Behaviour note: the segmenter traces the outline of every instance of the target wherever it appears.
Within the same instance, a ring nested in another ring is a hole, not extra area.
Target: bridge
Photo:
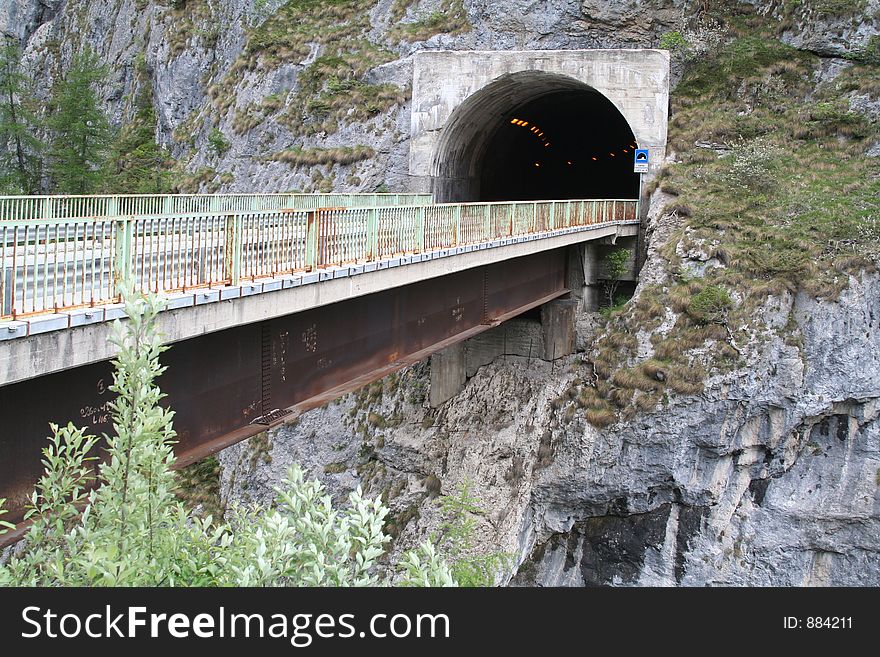
[[[575,306],[597,308],[604,251],[622,246],[631,251],[629,281],[635,278],[642,209],[639,176],[632,174],[632,150],[638,145],[661,155],[665,144],[665,112],[658,132],[653,111],[635,110],[577,78],[622,62],[599,50],[602,66],[561,74],[553,66],[571,66],[571,60],[548,58],[543,71],[501,53],[467,81],[484,87],[464,91],[462,102],[431,113],[421,92],[425,63],[449,60],[446,53],[416,63],[409,187],[432,190],[413,194],[283,194],[0,197],[0,406],[6,411],[0,447],[0,497],[8,497],[12,520],[21,516],[41,468],[40,457],[49,422],[73,422],[97,434],[112,432],[109,415],[112,347],[107,340],[110,321],[124,315],[118,298],[123,279],[167,299],[158,326],[172,347],[161,359],[168,369],[159,382],[176,414],[178,465],[183,466],[432,354],[430,403],[437,407],[459,390],[471,368],[461,344],[500,329],[505,321],[528,314],[541,329],[518,349],[552,361],[573,351]],[[604,130],[586,135],[571,124],[586,107]],[[649,107],[662,105],[669,72],[648,94]],[[479,358],[491,359],[491,339]],[[433,151],[433,165],[422,154]]]

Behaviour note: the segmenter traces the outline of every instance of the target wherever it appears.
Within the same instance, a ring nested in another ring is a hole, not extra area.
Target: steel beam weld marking
[[[489,287],[488,276],[489,268],[484,266],[483,271],[483,282],[482,299],[483,303],[482,318],[481,324],[489,324],[488,309],[488,303]]]
[[[271,402],[271,379],[272,365],[271,361],[272,351],[271,321],[263,321],[261,328],[261,410],[264,417],[270,414]]]

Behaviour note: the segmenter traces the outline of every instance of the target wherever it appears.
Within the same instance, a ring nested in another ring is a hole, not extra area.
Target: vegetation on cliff
[[[568,394],[557,400],[557,407],[581,408],[588,422],[602,427],[664,403],[670,393],[699,394],[707,374],[735,367],[741,361],[741,348],[761,332],[759,310],[771,295],[800,292],[822,299],[835,299],[855,274],[875,268],[880,248],[880,173],[867,151],[880,137],[880,123],[862,108],[880,99],[880,67],[868,57],[858,56],[836,76],[823,74],[821,58],[778,41],[776,21],[755,16],[750,7],[729,6],[701,18],[722,27],[718,46],[690,58],[685,36],[667,37],[685,71],[672,95],[669,147],[673,162],[665,166],[649,191],[661,191],[668,200],[664,212],[678,221],[678,227],[660,249],[667,280],[643,287],[637,298],[611,315],[602,333],[589,351]],[[653,354],[639,356],[639,335],[648,336]],[[797,345],[798,336],[791,332],[783,337]]]
[[[374,4],[369,0],[289,0],[275,12],[250,30],[243,51],[224,77],[209,88],[214,110],[222,115],[236,104],[235,88],[244,71],[271,70],[292,62],[307,62],[316,48],[319,54],[299,72],[297,88],[235,109],[233,128],[238,134],[252,129],[271,115],[277,115],[278,120],[298,135],[327,134],[334,133],[342,122],[365,121],[406,100],[405,91],[391,84],[375,84],[365,80],[368,71],[395,58],[392,52],[367,38],[371,27],[368,13]]]

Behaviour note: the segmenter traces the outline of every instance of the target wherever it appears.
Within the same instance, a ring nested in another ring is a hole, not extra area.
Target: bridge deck
[[[242,282],[264,280],[288,274],[311,274],[301,277],[304,283],[339,275],[339,267],[369,270],[390,259],[431,254],[451,255],[463,247],[498,246],[504,241],[556,235],[584,228],[638,220],[638,200],[611,199],[516,202],[403,205],[245,211],[181,212],[162,214],[15,219],[0,220],[0,320],[29,320],[39,316],[56,316],[50,321],[36,322],[36,330],[89,320],[88,313],[79,313],[75,321],[67,311],[104,306],[118,302],[120,281],[127,278],[140,290],[167,293],[241,286]],[[34,333],[29,322],[9,325],[0,340]],[[252,201],[269,203],[268,196]]]

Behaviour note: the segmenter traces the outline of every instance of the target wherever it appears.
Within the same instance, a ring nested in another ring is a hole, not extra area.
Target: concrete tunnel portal
[[[439,202],[590,198],[637,198],[638,175],[633,173],[633,144],[650,151],[647,179],[651,179],[665,160],[669,93],[669,52],[651,49],[593,49],[585,50],[513,51],[418,51],[414,56],[408,174],[410,189],[433,193]]]
[[[638,175],[633,172],[633,151],[638,143],[626,119],[609,99],[590,86],[566,76],[537,71],[526,71],[503,76],[466,99],[450,116],[437,149],[434,164],[433,190],[440,202],[526,200],[582,198],[637,198],[639,191]]]

